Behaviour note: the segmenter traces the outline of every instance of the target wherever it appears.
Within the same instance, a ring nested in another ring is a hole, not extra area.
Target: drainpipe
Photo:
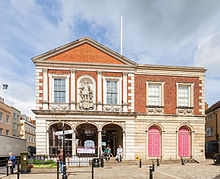
[[[216,117],[216,140],[218,141],[219,140],[218,127],[218,123],[217,112],[214,112],[214,113]],[[219,142],[218,144],[218,154],[219,152]]]

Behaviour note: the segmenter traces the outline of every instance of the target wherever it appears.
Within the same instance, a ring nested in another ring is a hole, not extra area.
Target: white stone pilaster
[[[48,71],[45,67],[43,70],[43,109],[46,110],[48,109],[48,83],[47,80],[48,82],[47,77],[47,71]]]
[[[76,153],[76,135],[75,130],[72,135],[72,155],[74,155],[75,157]]]
[[[46,125],[46,121],[47,120],[43,119],[36,118],[36,153],[39,154],[45,154],[43,155],[47,154],[47,136]]]
[[[97,73],[98,77],[98,86],[97,90],[98,88],[98,94],[97,92],[98,97],[97,95],[98,101],[98,111],[102,111],[102,74],[99,70]]]
[[[123,150],[124,152],[123,156],[126,156],[126,134],[124,130],[123,132],[123,143],[122,147],[123,145]]]
[[[47,150],[46,148],[47,152],[47,155],[49,155],[49,132],[48,130],[46,136],[47,134]]]
[[[123,112],[127,112],[128,111],[127,108],[127,73],[123,73]]]
[[[75,70],[71,70],[71,110],[75,110],[75,90],[76,92],[75,87]]]

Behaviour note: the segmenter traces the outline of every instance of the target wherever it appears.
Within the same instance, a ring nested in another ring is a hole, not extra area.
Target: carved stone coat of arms
[[[89,84],[87,80],[85,81],[80,84],[79,91],[79,95],[80,99],[79,104],[78,106],[80,110],[93,110],[94,108],[93,100],[94,96],[93,95],[92,84]]]

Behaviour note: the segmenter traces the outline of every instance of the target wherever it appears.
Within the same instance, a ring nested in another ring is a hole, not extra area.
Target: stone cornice
[[[202,67],[192,67],[180,66],[176,66],[160,65],[146,65],[140,64],[138,65],[137,66],[137,70],[141,69],[148,70],[158,70],[173,71],[180,71],[195,72],[204,72],[202,73],[206,72],[206,69]]]

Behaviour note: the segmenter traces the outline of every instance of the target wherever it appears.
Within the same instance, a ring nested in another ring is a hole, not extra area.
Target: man
[[[11,151],[9,154],[9,157],[8,166],[10,166],[10,170],[11,174],[13,174],[13,170],[15,166],[15,159],[16,159],[14,155],[13,155]]]
[[[110,161],[111,150],[109,146],[108,145],[104,152],[105,158],[107,162]]]
[[[117,155],[116,160],[117,158],[118,162],[121,162],[122,160],[123,149],[120,144],[119,147],[117,149]]]
[[[59,163],[61,171],[61,175],[63,175],[63,161],[64,163],[63,158],[63,149],[60,150],[60,155],[59,153],[56,160],[60,162]],[[66,154],[66,157],[69,163],[69,159]]]

